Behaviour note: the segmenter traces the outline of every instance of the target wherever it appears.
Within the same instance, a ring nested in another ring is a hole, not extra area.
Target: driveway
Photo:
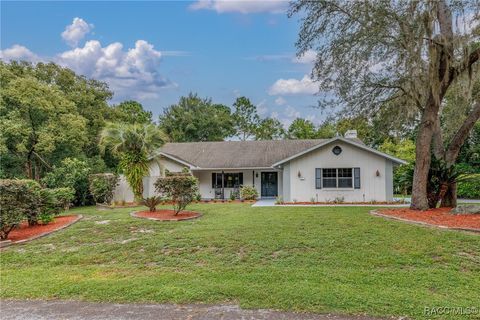
[[[83,319],[102,320],[110,319],[123,320],[151,320],[155,319],[170,320],[184,319],[199,320],[203,319],[208,320],[223,319],[221,320],[245,319],[254,320],[258,319],[265,320],[280,320],[284,319],[303,320],[368,320],[379,319],[361,316],[344,316],[309,314],[305,313],[281,312],[269,310],[244,310],[235,305],[185,305],[163,304],[123,304],[97,303],[74,301],[44,301],[34,300],[28,301],[0,300],[1,320],[38,319],[60,319],[79,320]]]

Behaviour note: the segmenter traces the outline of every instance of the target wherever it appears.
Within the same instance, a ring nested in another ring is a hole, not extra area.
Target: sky
[[[107,82],[115,94],[111,104],[130,99],[137,100],[154,113],[156,119],[163,109],[177,102],[180,97],[192,92],[211,98],[214,102],[231,106],[237,97],[246,96],[255,104],[262,117],[276,117],[287,127],[296,117],[305,117],[319,124],[326,115],[316,108],[318,99],[315,95],[318,86],[309,78],[315,56],[314,52],[310,51],[300,58],[296,57],[295,43],[300,26],[299,17],[287,18],[288,1],[275,1],[202,0],[196,1],[99,2],[95,1],[41,2],[1,1],[1,31],[0,56],[2,60],[54,61],[88,77]]]

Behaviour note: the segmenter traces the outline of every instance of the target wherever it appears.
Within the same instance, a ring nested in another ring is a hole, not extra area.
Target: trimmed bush
[[[74,191],[70,188],[57,188],[53,189],[45,188],[40,190],[41,201],[39,219],[42,224],[47,224],[53,221],[55,216],[59,215],[63,211],[67,209],[74,198]]]
[[[26,180],[6,180],[0,180],[0,231],[0,239],[6,239],[9,233],[20,224],[22,220],[28,218],[36,222],[38,218],[38,207],[39,195],[36,193],[32,193],[31,184],[32,181]]]
[[[155,187],[158,193],[166,197],[170,198],[174,203],[174,210],[176,215],[180,212],[185,209],[187,205],[193,201],[198,193],[198,179],[193,176],[189,173],[181,172],[183,173],[169,173],[164,177],[159,178],[155,183]]]
[[[480,199],[480,174],[470,174],[472,175],[462,176],[457,183],[457,197],[459,198],[476,199]]]
[[[241,199],[246,200],[256,200],[258,197],[258,192],[255,187],[251,186],[242,186],[240,190],[240,195]]]
[[[109,205],[112,201],[114,196],[114,192],[119,180],[118,176],[110,173],[103,173],[101,174],[94,174],[89,176],[89,189],[96,203],[100,203]]]
[[[150,197],[144,198],[142,200],[142,204],[148,207],[151,213],[156,211],[156,206],[158,205],[162,202],[162,198],[159,196],[154,196]]]

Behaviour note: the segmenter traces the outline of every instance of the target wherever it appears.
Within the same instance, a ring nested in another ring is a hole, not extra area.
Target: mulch
[[[132,213],[131,215],[138,218],[143,218],[152,220],[169,221],[177,221],[193,219],[200,217],[201,215],[200,213],[191,211],[183,211],[176,215],[175,214],[174,210],[163,209],[165,210],[158,210],[154,212],[146,211],[141,211]]]
[[[453,214],[450,212],[452,208],[438,208],[426,210],[424,211],[412,210],[408,208],[399,208],[397,209],[384,209],[376,211],[378,214],[409,221],[447,228],[460,229],[476,231],[480,231],[480,215],[476,214]]]
[[[17,242],[21,242],[29,240],[40,237],[58,230],[63,228],[75,222],[82,217],[78,215],[68,215],[66,216],[59,216],[54,219],[54,221],[48,224],[40,224],[33,226],[28,226],[28,223],[26,221],[21,223],[19,227],[11,231],[8,236],[7,240],[11,240],[13,243]]]

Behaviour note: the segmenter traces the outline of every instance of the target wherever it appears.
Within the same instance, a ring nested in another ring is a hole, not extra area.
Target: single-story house
[[[240,186],[250,185],[256,188],[261,198],[270,198],[281,197],[285,202],[300,201],[313,201],[326,202],[341,199],[346,202],[393,201],[393,167],[406,162],[367,146],[357,138],[355,130],[349,130],[345,136],[328,139],[255,141],[190,142],[186,143],[167,143],[152,156],[150,162],[150,175],[144,179],[144,196],[150,196],[155,194],[154,182],[167,171],[179,172],[186,168],[199,180],[199,188],[202,199],[230,198],[232,192],[236,195]],[[133,197],[129,191],[129,197]]]

